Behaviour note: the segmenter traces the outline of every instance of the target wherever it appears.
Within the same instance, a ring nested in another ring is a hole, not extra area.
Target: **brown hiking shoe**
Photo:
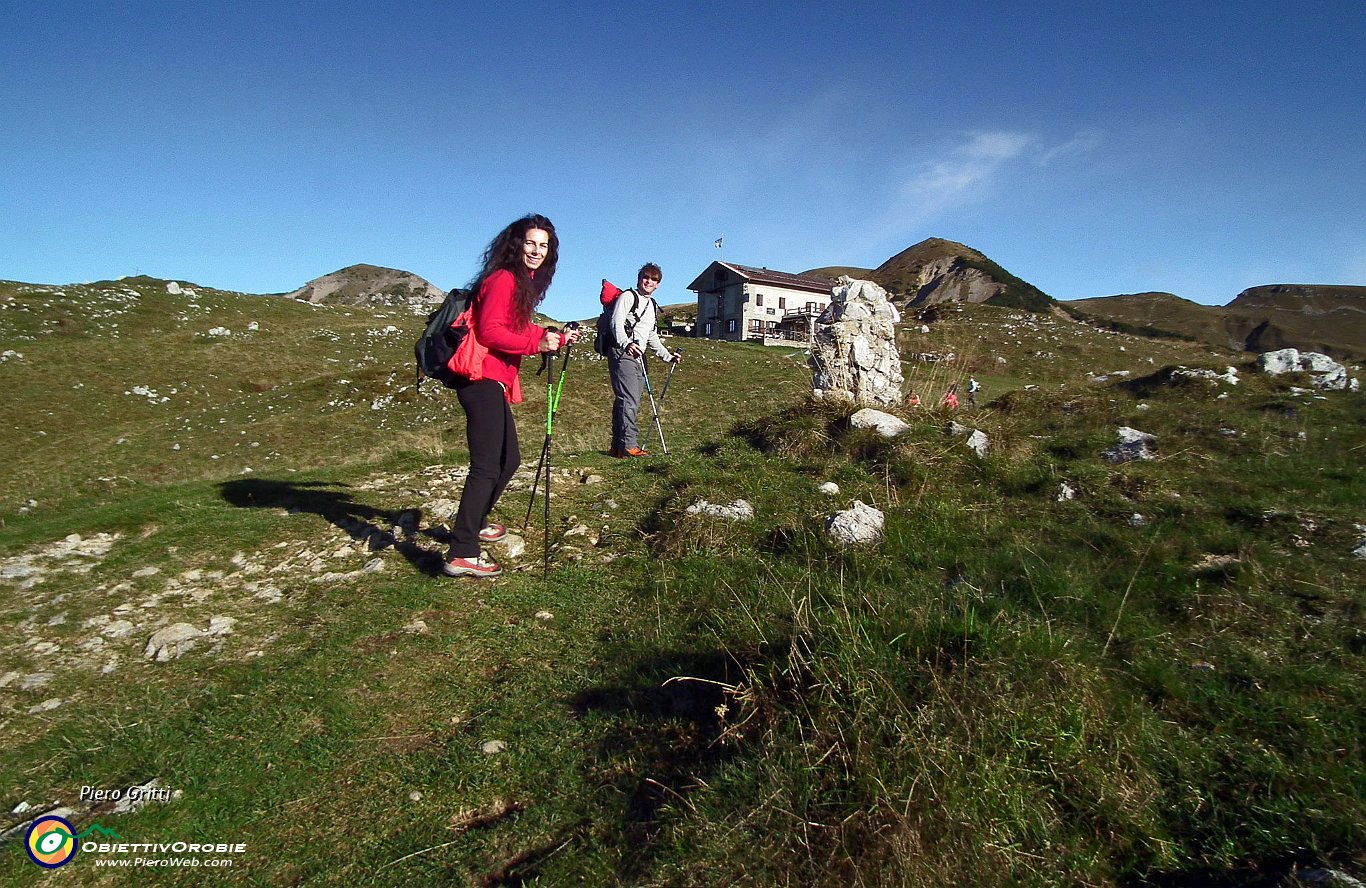
[[[624,452],[627,457],[646,457],[650,455],[648,451],[639,447],[632,447],[626,449]]]

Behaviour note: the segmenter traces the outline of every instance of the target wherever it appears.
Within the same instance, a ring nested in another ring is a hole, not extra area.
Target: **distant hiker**
[[[976,407],[976,393],[980,390],[980,386],[975,377],[970,377],[967,390],[968,402],[969,406]]]
[[[913,408],[917,408],[922,406],[922,402],[920,397],[916,391],[911,390],[908,400],[908,405]]]
[[[555,273],[558,256],[558,239],[551,221],[542,215],[528,215],[510,224],[494,238],[483,255],[483,268],[473,284],[473,336],[489,352],[471,376],[456,381],[457,396],[467,416],[466,436],[470,455],[470,468],[453,523],[444,574],[451,576],[493,577],[501,573],[500,565],[481,556],[480,544],[496,542],[506,535],[505,525],[488,522],[488,516],[520,464],[518,437],[510,405],[522,402],[519,372],[522,356],[556,351],[578,339],[576,330],[564,335],[530,323],[532,311],[543,299]]]
[[[943,399],[943,405],[952,410],[959,408],[959,400],[957,394],[957,383],[953,383],[949,387]]]
[[[663,362],[682,361],[682,352],[671,353],[661,342],[656,329],[656,305],[652,295],[663,277],[658,264],[648,263],[639,269],[636,287],[622,292],[615,300],[612,318],[612,341],[606,352],[614,398],[612,417],[612,437],[609,455],[614,458],[643,457],[650,454],[639,446],[637,419],[641,396],[645,386],[645,350],[648,345]]]

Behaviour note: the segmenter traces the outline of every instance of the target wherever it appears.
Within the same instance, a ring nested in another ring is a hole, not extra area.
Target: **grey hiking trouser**
[[[629,356],[624,349],[612,348],[608,355],[609,370],[612,388],[615,397],[612,414],[612,448],[622,450],[638,446],[638,434],[637,415],[645,385],[644,369],[640,360]]]

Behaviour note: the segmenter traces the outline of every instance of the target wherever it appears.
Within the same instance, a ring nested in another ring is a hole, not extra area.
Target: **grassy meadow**
[[[664,400],[665,457],[645,405],[640,422],[651,460],[609,460],[607,366],[586,347],[573,350],[554,433],[549,574],[539,498],[520,554],[489,548],[511,570],[493,581],[439,577],[445,530],[465,469],[464,419],[452,392],[413,384],[412,345],[423,319],[395,310],[318,306],[139,278],[63,287],[0,283],[0,447],[0,832],[61,806],[78,833],[98,827],[132,843],[245,843],[227,867],[118,868],[96,851],[46,873],[24,854],[22,832],[0,846],[0,884],[839,886],[1294,886],[1308,866],[1366,875],[1365,561],[1352,553],[1366,541],[1366,409],[1361,394],[1312,391],[1304,377],[1264,378],[1245,356],[1178,339],[1129,336],[1058,317],[985,306],[942,307],[927,332],[909,317],[898,334],[908,380],[927,406],[897,411],[912,429],[894,442],[849,427],[848,411],[812,400],[802,351],[693,340]],[[519,533],[544,435],[545,379],[528,359],[518,420],[524,466],[496,515]],[[846,549],[825,536],[825,519],[858,499],[887,514],[882,543]],[[176,795],[126,812],[81,799],[82,788],[123,789],[153,780]],[[1155,460],[1114,464],[1100,458],[1124,425],[1155,435]],[[182,622],[198,630],[191,648],[158,662],[144,652],[153,633]],[[976,409],[938,410],[946,386],[981,381]],[[689,506],[749,501],[753,520],[707,519]],[[1173,375],[1172,367],[1224,369],[1238,367],[1238,385]],[[985,457],[944,431],[950,419],[988,435]]]

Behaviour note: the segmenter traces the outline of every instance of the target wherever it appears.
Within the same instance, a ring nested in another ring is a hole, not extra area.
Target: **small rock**
[[[486,755],[493,755],[501,753],[507,749],[507,742],[500,740],[488,740],[481,744],[481,752]]]
[[[163,787],[158,780],[154,778],[146,783],[130,787],[124,791],[112,810],[111,814],[122,814],[131,813],[141,809],[154,802],[166,802],[180,797],[179,791],[173,795],[167,787]]]
[[[1117,430],[1118,444],[1102,452],[1101,457],[1108,462],[1121,463],[1138,460],[1144,461],[1157,459],[1149,448],[1156,442],[1155,436],[1129,427],[1122,427]]]
[[[818,486],[817,490],[821,493],[827,495],[838,495],[840,492],[840,487],[835,482],[826,482]]]
[[[194,647],[197,641],[206,634],[188,623],[176,623],[159,630],[150,637],[144,650],[144,657],[159,662],[165,662],[179,657]]]
[[[536,612],[534,616],[536,620],[547,621],[553,619],[553,615],[550,611],[542,610],[537,612]]]
[[[509,533],[503,539],[499,545],[502,547],[505,557],[510,560],[515,560],[522,556],[526,549],[526,543],[524,538],[517,534]]]
[[[850,427],[857,429],[871,429],[884,438],[894,438],[909,431],[910,427],[907,423],[895,416],[885,412],[871,408],[864,408],[854,413],[850,418]]]
[[[401,628],[403,631],[410,634],[429,635],[431,630],[424,620],[419,619],[415,619]]]
[[[1225,555],[1205,554],[1201,560],[1192,565],[1191,570],[1202,573],[1228,571],[1240,563],[1240,559],[1232,555]]]
[[[50,672],[40,672],[24,676],[20,684],[21,690],[32,690],[44,687],[50,683],[56,675]]]
[[[116,620],[106,624],[101,631],[102,635],[107,638],[122,638],[132,633],[135,629],[134,624],[126,620]]]
[[[1061,502],[1069,501],[1075,498],[1076,494],[1076,490],[1071,485],[1066,482],[1062,482],[1059,487],[1058,493],[1056,497],[1056,501]]]
[[[44,701],[36,706],[31,707],[27,710],[27,714],[32,715],[54,710],[61,707],[66,702],[59,698],[53,698]]]
[[[981,430],[974,430],[968,438],[966,443],[969,448],[980,457],[985,457],[989,449],[989,439]]]
[[[226,616],[213,616],[205,633],[210,636],[218,636],[232,634],[236,623],[238,622],[237,618]]]
[[[753,506],[744,500],[737,500],[727,505],[714,504],[704,500],[700,500],[684,510],[689,514],[700,514],[711,517],[727,520],[751,520],[754,516]]]
[[[850,509],[831,515],[827,520],[827,533],[838,542],[848,545],[876,542],[882,540],[885,517],[883,512],[856,499]]]

